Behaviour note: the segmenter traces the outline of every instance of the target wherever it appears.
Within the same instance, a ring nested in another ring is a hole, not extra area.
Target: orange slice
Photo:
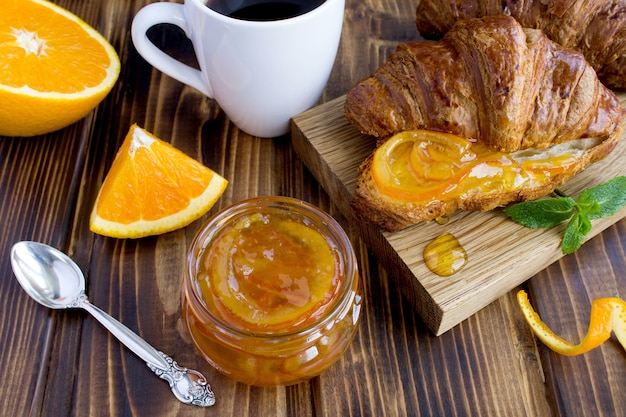
[[[101,102],[116,82],[120,69],[120,61],[113,47],[96,31],[75,15],[47,1],[41,0],[3,0],[0,18],[0,104],[0,136],[32,136],[55,131],[81,119]]]
[[[337,275],[336,259],[329,243],[320,233],[304,224],[274,214],[267,217],[259,215],[243,218],[230,230],[221,236],[211,254],[209,280],[215,301],[220,304],[225,318],[238,324],[244,328],[271,330],[288,329],[302,325],[310,319],[315,319],[319,309],[324,307],[332,297]]]
[[[458,195],[475,186],[486,187],[486,179],[494,176],[490,174],[493,165],[511,167],[513,163],[505,154],[490,151],[482,145],[454,135],[440,132],[423,130],[412,130],[396,134],[380,146],[374,153],[371,169],[372,177],[378,189],[384,194],[397,199],[407,201],[427,201],[447,195]]]
[[[228,182],[222,177],[184,153],[134,124],[130,129],[101,187],[90,217],[90,228],[93,232],[116,238],[136,238],[168,232],[185,226],[205,214],[215,203],[223,193]]]
[[[435,199],[456,198],[478,192],[484,193],[510,191],[515,191],[530,181],[535,184],[549,182],[551,178],[565,171],[567,167],[577,161],[576,155],[567,153],[561,155],[534,149],[509,153],[504,153],[491,150],[482,144],[450,134],[435,131],[413,130],[398,133],[387,140],[374,152],[371,167],[372,178],[376,186],[381,193],[395,199],[411,202],[427,202]]]

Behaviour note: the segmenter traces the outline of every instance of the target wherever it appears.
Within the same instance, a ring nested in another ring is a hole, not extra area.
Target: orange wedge
[[[75,15],[47,1],[41,0],[3,0],[0,16],[0,102],[0,136],[32,136],[55,131],[79,120],[85,116],[103,100],[117,80],[120,69],[120,61],[113,47],[96,31]]]
[[[91,214],[90,228],[93,232],[110,237],[123,238],[137,238],[169,232],[186,226],[206,213],[215,203],[223,193],[228,181],[189,156],[136,125],[132,125],[101,187]]]

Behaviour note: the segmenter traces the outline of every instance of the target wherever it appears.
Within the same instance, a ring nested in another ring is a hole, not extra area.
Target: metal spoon
[[[81,308],[87,311],[94,317],[126,346],[146,362],[147,366],[158,376],[168,382],[175,396],[184,403],[201,406],[212,406],[215,402],[215,396],[203,375],[196,371],[181,367],[169,356],[157,350],[121,323],[89,302],[85,292],[85,280],[80,268],[65,254],[50,246],[35,242],[22,241],[15,244],[11,251],[11,262],[13,270],[19,282],[28,295],[44,306],[55,309],[70,308]]]

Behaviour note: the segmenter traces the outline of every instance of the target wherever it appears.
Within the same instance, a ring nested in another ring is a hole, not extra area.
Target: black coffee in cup
[[[207,6],[217,12],[236,19],[254,21],[270,21],[286,19],[298,16],[306,13],[320,6],[326,0],[242,0],[238,1],[214,0],[208,0],[206,3]]]

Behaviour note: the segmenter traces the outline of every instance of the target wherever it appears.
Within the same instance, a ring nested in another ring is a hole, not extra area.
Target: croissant
[[[450,29],[457,20],[494,15],[510,15],[516,19],[525,27],[540,29],[552,40],[563,46],[580,51],[597,73],[600,80],[610,88],[626,88],[626,0],[528,0],[524,1],[514,0],[421,0],[416,11],[416,24],[421,35],[427,39],[438,39]]]
[[[351,207],[357,215],[390,231],[399,230],[420,222],[450,215],[458,210],[485,211],[514,202],[536,199],[553,191],[592,163],[606,157],[618,144],[626,127],[626,112],[613,92],[601,84],[581,53],[560,47],[536,29],[525,29],[509,15],[460,20],[440,41],[403,43],[373,75],[361,81],[348,92],[344,109],[346,118],[363,133],[378,137],[378,148],[360,165]]]
[[[478,140],[491,149],[507,152],[534,147],[541,148],[583,137],[612,135],[623,122],[625,113],[615,94],[599,82],[595,73],[580,53],[562,47],[551,41],[539,30],[524,28],[508,15],[461,20],[438,42],[423,41],[401,44],[383,65],[371,76],[361,81],[348,92],[344,109],[346,118],[363,133],[383,139],[397,132],[414,129],[436,130]]]

